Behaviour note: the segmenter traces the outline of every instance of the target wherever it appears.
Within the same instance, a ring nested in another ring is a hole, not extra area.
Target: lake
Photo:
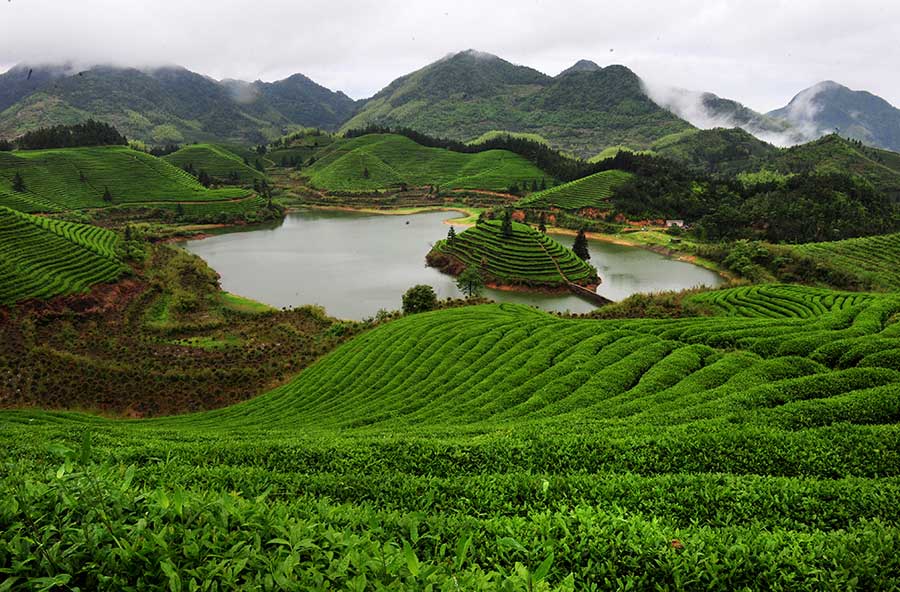
[[[401,296],[408,288],[417,284],[431,284],[440,298],[461,296],[453,278],[425,265],[425,256],[434,242],[446,237],[449,227],[444,221],[459,216],[454,212],[433,212],[410,215],[377,215],[338,211],[311,210],[291,213],[277,226],[228,233],[182,243],[183,247],[201,257],[220,274],[223,289],[279,308],[319,303],[332,316],[348,319],[360,319],[374,315],[379,309],[394,310],[401,308]],[[688,263],[672,260],[648,250],[589,240],[591,262],[598,270],[602,280],[598,293],[617,301],[635,293],[685,289],[701,285],[716,286],[723,281],[719,274]],[[594,309],[591,304],[573,295],[550,295],[494,290],[486,290],[484,295],[497,301],[528,304],[552,311],[586,312]],[[556,239],[570,248],[575,237],[555,234]]]

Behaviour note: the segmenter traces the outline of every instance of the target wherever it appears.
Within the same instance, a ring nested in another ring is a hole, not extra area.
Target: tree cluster
[[[43,128],[28,132],[18,138],[16,142],[19,148],[25,150],[109,145],[127,145],[127,139],[109,124],[90,119],[83,123],[72,125],[60,125]]]

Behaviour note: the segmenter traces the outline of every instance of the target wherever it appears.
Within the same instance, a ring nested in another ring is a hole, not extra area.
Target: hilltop
[[[213,179],[224,182],[251,183],[255,180],[263,180],[266,174],[245,163],[241,157],[222,146],[211,144],[196,144],[183,147],[176,151],[162,157],[166,161],[182,169],[189,168],[197,172],[203,171],[210,175]]]
[[[509,285],[536,288],[563,288],[569,282],[587,286],[596,284],[598,280],[597,271],[561,244],[526,224],[512,222],[512,234],[508,237],[503,235],[502,222],[496,219],[481,222],[459,234],[455,239],[437,242],[426,258],[429,265],[457,276],[467,266],[472,265],[478,268],[486,281],[498,285]]]
[[[798,93],[786,106],[768,113],[769,117],[781,118],[802,131],[807,139],[814,139],[827,134],[836,133],[862,142],[867,145],[900,152],[900,110],[880,97],[866,91],[855,91],[833,81],[823,81]]]
[[[96,283],[113,281],[127,271],[117,252],[119,239],[115,233],[98,227],[33,216],[0,206],[0,295],[0,306],[31,298],[44,298],[83,291]]]
[[[304,168],[303,173],[314,187],[331,191],[365,192],[405,186],[416,187],[436,185],[443,189],[479,189],[504,191],[513,185],[551,180],[549,176],[523,157],[507,150],[491,150],[474,153],[464,153],[423,146],[404,136],[393,134],[368,134],[357,137],[337,139],[317,152],[314,164]]]
[[[192,176],[162,159],[125,147],[91,147],[5,152],[0,152],[0,203],[27,212],[49,212],[90,208],[101,208],[124,204],[142,204],[158,202],[193,202],[229,200],[246,196],[248,191],[240,189],[222,189],[212,190],[205,188]],[[25,191],[19,192],[13,189],[13,176],[18,172],[24,180]],[[105,189],[110,191],[111,201],[104,200]]]
[[[394,81],[363,104],[358,113],[341,127],[344,131],[372,124],[409,127],[421,132],[466,141],[493,130],[537,134],[547,139],[553,146],[587,157],[608,146],[622,144],[640,148],[667,134],[690,128],[688,124],[654,103],[644,92],[639,78],[625,67],[616,65],[598,69],[581,66],[554,78],[527,67],[515,65],[498,57],[469,50],[450,56]]]

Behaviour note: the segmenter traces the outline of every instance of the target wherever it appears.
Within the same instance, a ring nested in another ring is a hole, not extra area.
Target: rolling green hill
[[[360,111],[342,126],[342,130],[361,128],[374,124],[390,127],[407,127],[430,135],[468,141],[495,130],[540,135],[554,147],[588,158],[608,146],[623,144],[639,149],[648,148],[653,141],[668,134],[688,129],[690,125],[656,104],[645,94],[640,79],[626,67],[615,65],[590,70],[576,69],[554,78],[527,67],[515,65],[490,54],[469,50],[445,58],[394,81],[360,107]]]
[[[168,162],[182,169],[191,165],[196,172],[204,171],[217,180],[225,181],[230,179],[234,176],[242,183],[250,183],[254,180],[261,180],[265,178],[265,174],[244,163],[241,157],[225,148],[214,144],[196,144],[186,146],[162,158]]]
[[[824,262],[851,275],[862,279],[873,286],[888,290],[900,290],[900,269],[897,264],[900,259],[900,233],[857,238],[831,242],[807,243],[793,246],[794,250]]]
[[[688,165],[698,170],[708,173],[735,174],[741,172],[758,170],[777,157],[780,149],[756,138],[746,131],[736,128],[730,129],[716,128],[707,130],[690,130],[662,138],[653,144],[653,151],[659,155]]]
[[[71,588],[183,587],[214,579],[224,588],[392,587],[398,589],[591,589],[599,583],[631,589],[694,587],[706,589],[892,589],[900,583],[900,483],[900,381],[896,295],[890,295],[773,318],[718,317],[603,321],[559,318],[517,305],[487,305],[413,315],[366,332],[340,347],[285,385],[251,401],[213,412],[145,421],[117,421],[69,413],[0,411],[0,458],[8,468],[0,478],[0,536],[9,578],[36,578],[60,573]],[[776,291],[746,293],[760,307],[787,297]],[[828,294],[800,290],[789,295],[809,303]]]
[[[116,253],[117,235],[110,231],[96,227],[34,216],[0,206],[0,293],[0,306],[31,298],[44,298],[83,291],[96,283],[113,281],[126,270]]]
[[[247,196],[248,192],[242,189],[205,189],[195,178],[164,160],[124,147],[93,147],[9,152],[0,152],[0,204],[26,212],[51,212],[128,205],[143,205],[227,201]],[[25,183],[25,191],[14,191],[13,180],[17,171]],[[112,201],[104,201],[103,196],[108,187]]]
[[[633,175],[622,171],[612,170],[598,173],[527,196],[516,203],[517,207],[542,208],[559,208],[565,210],[578,210],[584,208],[598,208],[605,209],[609,207],[608,200],[615,188],[631,179]]]
[[[502,222],[497,219],[480,223],[459,234],[452,242],[448,240],[438,242],[428,256],[428,264],[456,275],[468,265],[477,265],[487,280],[498,284],[560,287],[569,282],[587,285],[597,282],[597,271],[575,255],[572,251],[553,239],[525,224],[512,222],[512,236],[508,238],[502,235]]]
[[[317,160],[313,165],[304,169],[304,174],[309,176],[312,185],[318,188],[333,191],[371,191],[397,187],[403,184],[410,186],[439,185],[441,189],[464,189],[505,190],[514,184],[548,179],[548,175],[521,156],[505,150],[492,150],[471,154],[422,146],[404,136],[392,134],[368,134],[354,138],[337,140],[317,153]]]

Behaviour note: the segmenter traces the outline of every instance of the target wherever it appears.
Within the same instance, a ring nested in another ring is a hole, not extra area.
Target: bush
[[[416,285],[408,290],[402,297],[402,309],[405,314],[411,314],[433,310],[437,304],[437,297],[432,287],[427,285]]]

